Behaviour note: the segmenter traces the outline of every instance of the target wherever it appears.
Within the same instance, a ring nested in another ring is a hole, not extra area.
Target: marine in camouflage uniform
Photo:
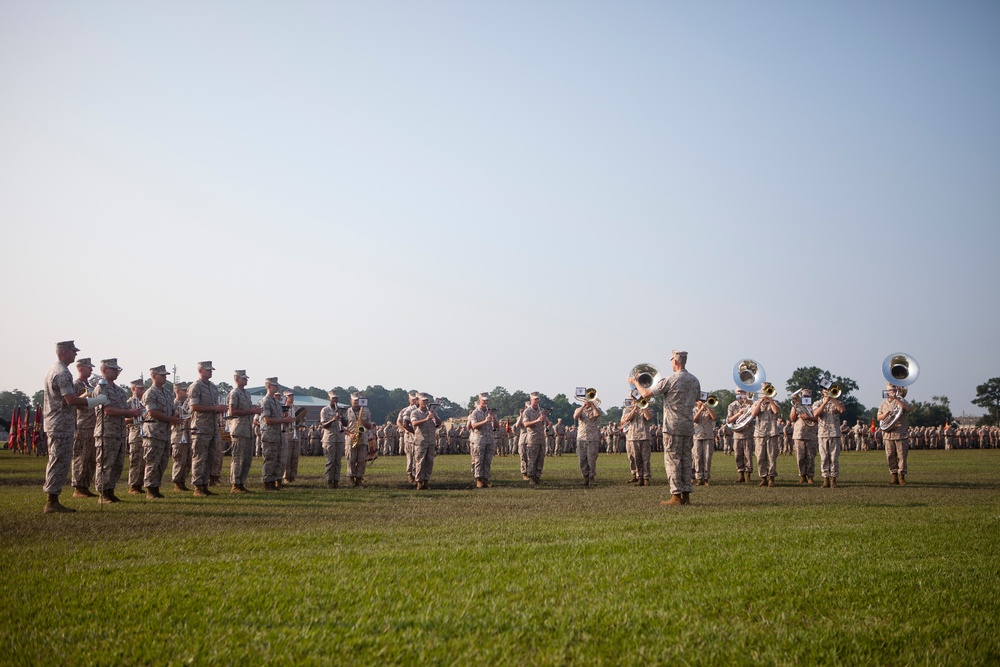
[[[72,485],[74,489],[73,498],[85,498],[96,496],[89,489],[93,481],[96,467],[95,440],[94,432],[96,419],[95,410],[85,407],[76,407],[76,428],[74,436],[72,471]],[[92,396],[89,380],[95,366],[89,357],[77,360],[76,364],[78,376],[74,383],[74,390],[77,396]]]
[[[730,427],[728,430],[731,434],[736,467],[739,474],[738,483],[749,483],[753,470],[753,426],[752,421],[741,431],[733,431]],[[738,421],[745,411],[751,409],[752,405],[746,392],[739,388],[736,392],[736,400],[729,405],[727,411],[727,424],[731,425]]]
[[[282,444],[282,425],[294,421],[294,417],[285,417],[276,396],[280,389],[277,376],[265,379],[265,396],[262,402],[260,419],[262,432],[261,436],[263,461],[262,466],[262,480],[265,490],[275,491],[279,490],[278,483],[280,479],[280,459]]]
[[[293,421],[283,428],[283,436],[281,461],[282,479],[283,484],[294,482],[297,475],[301,441],[298,434],[298,428],[295,422],[294,392],[286,389],[283,393],[284,399],[284,412],[286,416],[293,417]]]
[[[234,381],[236,386],[229,394],[227,399],[230,430],[232,441],[232,457],[230,475],[231,493],[240,494],[250,493],[245,485],[248,479],[253,456],[254,437],[252,421],[254,416],[261,414],[262,408],[253,405],[249,394],[245,388],[249,378],[244,369],[234,371]]]
[[[649,485],[650,475],[650,460],[651,454],[649,424],[652,419],[652,411],[648,408],[640,409],[637,402],[633,402],[624,412],[620,421],[621,428],[626,434],[626,450],[629,456],[632,473],[632,480],[639,486]]]
[[[200,378],[189,387],[189,406],[193,414],[192,433],[192,477],[195,488],[194,495],[200,497],[214,495],[208,488],[210,484],[219,483],[218,475],[213,478],[212,471],[217,468],[221,471],[221,436],[219,430],[219,416],[227,410],[227,405],[221,404],[217,387],[211,380],[215,369],[211,361],[198,362],[198,371]],[[220,460],[216,466],[216,456]]]
[[[351,393],[351,407],[345,412],[348,421],[347,436],[348,469],[354,486],[363,486],[367,460],[369,452],[367,433],[373,426],[369,409],[360,405],[360,393]],[[434,437],[432,433],[430,444],[434,448]],[[359,433],[359,427],[363,427],[366,431]]]
[[[416,474],[416,490],[429,490],[429,480],[432,473],[435,454],[435,430],[442,423],[430,406],[432,398],[429,394],[421,393],[418,397],[419,403],[411,412],[409,418],[414,431],[414,455]]]
[[[761,480],[758,486],[775,486],[776,469],[778,450],[777,416],[780,410],[777,404],[769,397],[761,395],[751,412],[755,418],[755,425],[754,434],[758,472]]]
[[[347,417],[339,408],[339,398],[336,392],[329,391],[328,396],[330,403],[322,408],[319,417],[322,434],[322,445],[325,458],[325,479],[329,488],[338,488],[341,474],[342,461],[345,449],[345,439],[344,430],[348,425]]]
[[[822,488],[836,488],[839,474],[839,458],[842,446],[840,428],[841,424],[840,417],[844,410],[843,405],[829,394],[829,390],[823,389],[821,401],[815,406],[813,412],[818,418],[818,440],[822,474],[824,479]]]
[[[693,467],[692,458],[694,427],[693,416],[694,407],[701,393],[700,381],[686,370],[687,351],[673,350],[671,357],[673,375],[663,378],[650,388],[641,387],[636,377],[628,377],[628,382],[634,386],[644,398],[663,397],[664,464],[672,496],[670,500],[660,503],[668,505],[690,505]]]
[[[555,452],[557,456],[561,456],[566,450],[566,427],[563,423],[561,418],[559,418],[553,428],[555,435]]]
[[[523,425],[526,433],[524,445],[525,453],[525,471],[530,485],[535,486],[539,484],[544,465],[546,442],[546,428],[549,423],[545,411],[539,407],[540,394],[533,391],[530,395],[530,402],[523,414]]]
[[[816,451],[813,448],[812,442],[818,442],[817,429],[817,420],[810,405],[804,405],[799,395],[792,397],[792,406],[790,412],[790,417],[793,427],[794,450],[798,467],[800,484],[813,484]],[[804,390],[801,395],[811,399],[811,390]]]
[[[696,404],[693,417],[694,425],[694,450],[693,454],[694,474],[694,484],[699,486],[708,485],[710,478],[712,457],[714,450],[715,438],[714,427],[716,415],[706,403],[700,400]]]
[[[897,407],[902,410],[900,418],[888,431],[883,431],[882,435],[889,469],[891,476],[890,485],[906,485],[908,442],[908,412],[910,408],[909,404],[901,395],[899,388],[887,383],[886,388],[889,393],[889,397],[883,400],[879,407],[877,417],[880,422],[888,418]]]
[[[170,426],[176,424],[183,424],[183,419],[173,415],[174,398],[165,387],[167,372],[164,364],[150,369],[152,384],[144,393],[142,399],[147,418],[145,432],[143,439],[143,456],[146,464],[144,479],[146,490],[146,497],[150,499],[159,499],[163,497],[159,490],[169,457]]]
[[[415,472],[415,466],[413,456],[413,430],[410,420],[410,414],[416,406],[418,402],[418,392],[411,390],[408,394],[409,405],[401,410],[397,417],[397,426],[399,434],[402,439],[403,450],[406,458],[406,466],[407,478],[409,483],[415,483],[416,479]]]
[[[130,382],[131,397],[126,401],[130,410],[139,410],[139,416],[134,418],[126,419],[129,462],[128,481],[130,495],[139,495],[143,493],[142,487],[145,468],[143,449],[143,435],[145,431],[145,409],[141,402],[145,387],[141,378]]]
[[[101,361],[101,371],[104,379],[94,390],[95,396],[103,395],[107,397],[107,403],[97,409],[95,422],[96,484],[101,503],[113,503],[121,501],[114,492],[123,470],[125,449],[126,418],[137,418],[142,413],[140,408],[128,408],[126,391],[115,383],[122,369],[117,365],[117,359],[112,358]]]
[[[488,404],[489,394],[484,392],[479,395],[478,405],[471,412],[467,421],[467,427],[470,432],[470,449],[472,468],[477,488],[492,487],[491,478],[491,464],[496,452],[496,444],[495,431],[500,427],[495,412],[489,410]]]
[[[59,501],[59,495],[71,469],[76,418],[75,408],[83,406],[94,407],[96,399],[89,399],[76,395],[68,365],[74,361],[79,350],[72,341],[63,341],[56,344],[57,362],[50,368],[44,381],[43,394],[43,427],[48,436],[48,459],[43,490],[48,495],[44,513],[76,512],[71,508],[65,507]]]
[[[191,491],[186,485],[186,478],[191,469],[191,451],[190,412],[188,401],[188,391],[189,383],[181,382],[174,384],[174,414],[182,418],[183,423],[172,425],[170,435],[171,455],[173,460],[171,481],[173,482],[175,491],[184,492]]]

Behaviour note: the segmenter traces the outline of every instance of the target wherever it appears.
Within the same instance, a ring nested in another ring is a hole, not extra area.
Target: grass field
[[[797,486],[792,457],[781,456],[777,489],[736,486],[733,459],[716,453],[711,487],[697,487],[690,507],[660,507],[668,493],[661,464],[654,465],[654,487],[637,488],[624,484],[628,468],[625,455],[600,456],[597,487],[580,488],[575,455],[546,459],[542,488],[528,489],[520,479],[516,457],[495,460],[495,488],[476,491],[465,456],[438,456],[430,492],[407,489],[402,458],[379,459],[370,470],[371,488],[327,490],[322,480],[322,458],[302,458],[299,482],[278,494],[197,498],[167,490],[159,502],[122,494],[128,502],[110,507],[62,496],[77,514],[42,515],[44,460],[0,452],[0,665],[217,664],[485,664],[815,664],[971,665],[1000,663],[1000,451],[915,451],[910,454],[909,486],[890,488],[883,453],[844,453],[840,489]],[[254,463],[251,490],[260,490],[258,458]]]

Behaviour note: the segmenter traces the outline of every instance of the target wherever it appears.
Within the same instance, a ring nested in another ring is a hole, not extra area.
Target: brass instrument
[[[766,382],[762,383],[761,391],[762,395],[767,398],[772,398],[776,395],[777,391],[773,384]]]
[[[713,394],[709,394],[706,392],[701,392],[699,401],[700,400],[706,404],[710,408],[714,408],[719,404],[719,399]]]
[[[630,373],[630,377],[635,377],[639,386],[647,389],[659,382],[662,377],[656,367],[651,364],[646,363],[642,363],[635,366]]]
[[[919,375],[919,366],[916,359],[905,353],[894,353],[887,356],[883,362],[882,369],[884,378],[897,389],[895,398],[905,398],[908,386],[914,383]],[[896,401],[889,416],[879,422],[879,426],[882,431],[888,431],[895,427],[903,415],[903,407]]]
[[[763,384],[766,380],[766,374],[764,368],[759,363],[752,359],[747,358],[739,361],[735,364],[733,371],[733,376],[735,384],[741,389],[750,393],[754,393],[760,390]]]
[[[831,398],[836,399],[842,395],[842,390],[839,385],[828,379],[824,379],[820,381],[821,387],[828,392],[828,394]]]

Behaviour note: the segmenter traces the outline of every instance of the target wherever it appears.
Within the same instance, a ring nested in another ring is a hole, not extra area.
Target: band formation
[[[332,391],[315,427],[300,426],[291,391],[281,392],[277,377],[265,379],[265,397],[255,406],[246,388],[249,377],[243,369],[234,371],[235,388],[223,399],[211,380],[215,369],[210,361],[198,363],[198,381],[174,384],[172,394],[165,386],[169,374],[163,365],[149,369],[152,386],[135,379],[128,390],[115,383],[122,369],[114,358],[100,361],[100,376],[89,358],[76,359],[79,350],[71,340],[56,344],[57,361],[45,377],[42,436],[48,457],[43,490],[47,495],[45,513],[76,511],[59,503],[60,493],[70,475],[75,497],[97,497],[100,503],[121,502],[114,493],[123,473],[126,448],[129,454],[128,492],[157,500],[170,459],[173,490],[186,492],[189,473],[194,496],[207,497],[222,478],[223,430],[229,432],[231,494],[245,494],[252,457],[263,457],[262,480],[265,491],[277,491],[296,478],[300,454],[325,455],[325,478],[330,489],[339,487],[345,457],[351,486],[365,486],[366,464],[380,455],[405,455],[407,478],[417,491],[429,488],[436,453],[469,453],[477,489],[492,487],[491,463],[496,455],[520,455],[522,479],[532,486],[540,484],[545,456],[577,453],[584,487],[595,482],[598,452],[627,452],[634,485],[649,486],[651,451],[662,451],[671,497],[664,505],[689,505],[693,486],[709,485],[712,454],[718,450],[734,455],[740,483],[750,483],[756,458],[759,486],[775,486],[778,454],[795,452],[800,484],[813,484],[815,460],[819,455],[823,488],[837,487],[840,450],[885,448],[892,484],[906,485],[908,444],[951,448],[977,440],[980,447],[997,447],[998,429],[908,429],[905,387],[915,379],[915,361],[898,355],[885,372],[888,381],[878,413],[881,428],[873,433],[860,422],[853,427],[841,422],[842,407],[837,386],[827,387],[814,405],[808,389],[793,393],[791,418],[786,424],[756,362],[744,360],[734,370],[738,398],[728,408],[724,426],[716,428],[715,398],[702,392],[698,379],[686,370],[687,352],[675,350],[671,355],[672,375],[661,376],[652,365],[637,366],[626,380],[634,388],[619,424],[597,425],[602,413],[595,390],[579,391],[573,426],[550,421],[535,392],[515,420],[499,420],[484,392],[462,426],[448,426],[437,416],[432,395],[412,391],[395,424],[374,425],[364,397],[352,392],[349,407],[340,407],[339,396]],[[663,424],[655,425],[649,403],[655,397],[662,402]],[[74,380],[68,367],[75,361],[79,376]]]

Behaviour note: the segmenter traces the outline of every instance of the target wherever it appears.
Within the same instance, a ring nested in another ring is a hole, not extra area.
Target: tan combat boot
[[[768,481],[767,477],[761,477],[759,482],[757,486],[759,487],[763,487],[767,486]]]
[[[476,480],[476,488],[479,489],[485,488],[482,479],[477,477]]]
[[[902,485],[906,485],[905,476],[905,474],[901,473],[899,473],[899,484]]]
[[[831,477],[830,479],[829,477],[830,484],[830,488],[836,488],[837,486],[837,478],[835,477]]]
[[[682,495],[682,504],[685,505],[690,505],[690,493],[688,492],[683,492]]]
[[[74,498],[84,498],[95,497],[96,494],[89,491],[89,488],[82,486],[74,487],[74,492],[72,496]]]
[[[128,494],[131,495],[143,495],[143,490],[141,485],[131,485]]]
[[[767,486],[770,487],[775,487],[775,476],[771,476],[767,478]]]
[[[156,487],[148,487],[146,490],[146,499],[162,499],[163,497],[158,488]]]
[[[822,488],[830,488],[830,478],[827,478],[825,476],[822,484]]]
[[[683,504],[682,494],[672,494],[671,500],[661,501],[660,504],[662,506],[679,506]]]
[[[804,475],[800,475],[799,479],[799,483],[801,484],[805,484],[806,482],[806,476]]]
[[[193,493],[193,497],[208,497],[209,493],[206,485],[197,485]]]
[[[898,473],[892,473],[891,481],[888,483],[891,485],[899,485],[900,482]]]
[[[76,510],[65,506],[60,503],[58,494],[47,494],[47,502],[44,507],[43,512],[46,513],[74,513]]]

